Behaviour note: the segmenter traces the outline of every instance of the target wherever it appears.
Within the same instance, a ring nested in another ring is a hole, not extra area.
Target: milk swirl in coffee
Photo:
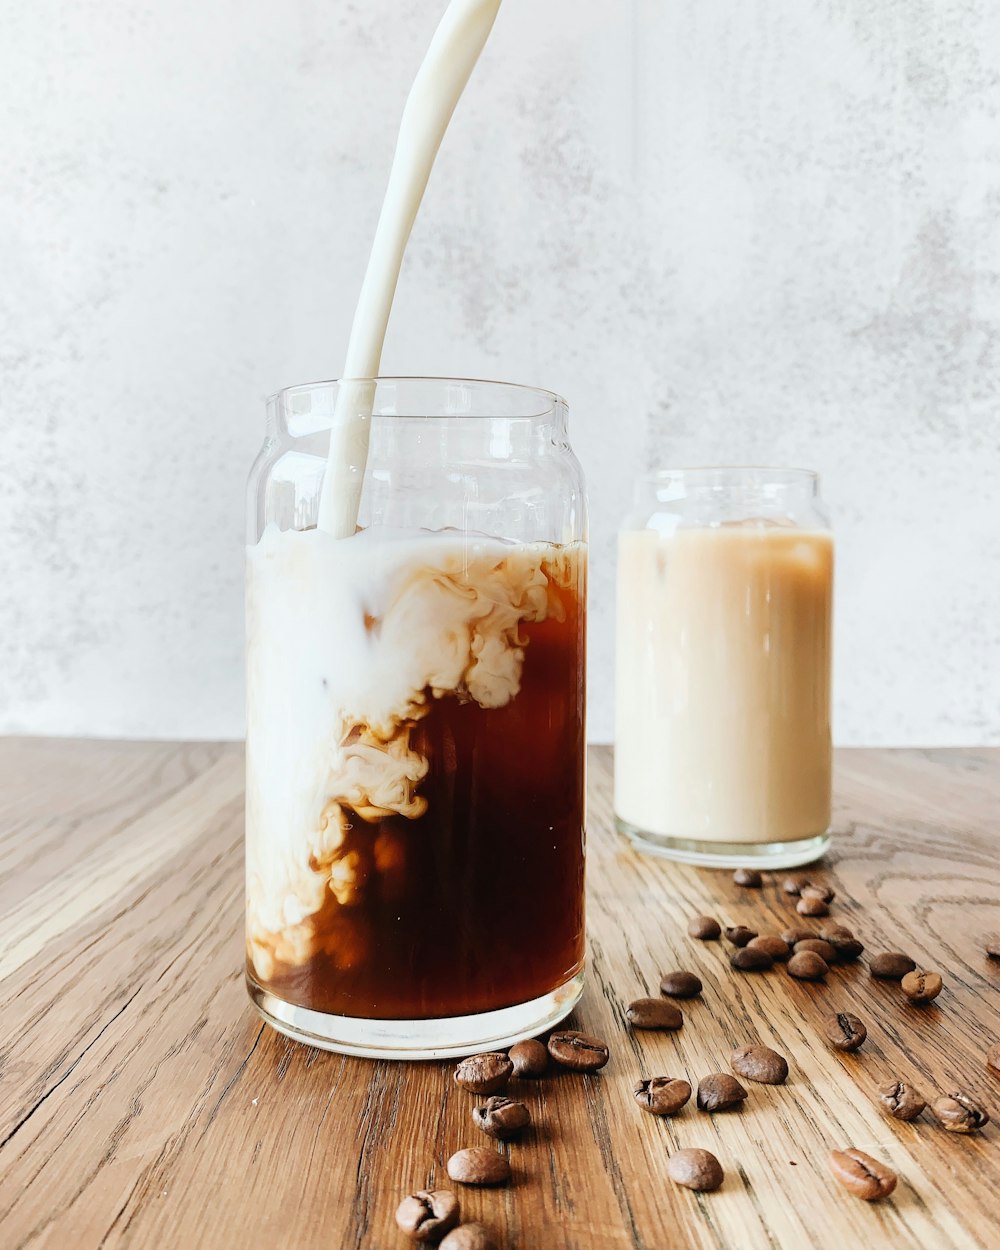
[[[370,531],[342,541],[319,529],[281,532],[271,527],[248,556],[248,779],[247,812],[248,961],[253,976],[285,1000],[333,1013],[402,1017],[496,1009],[561,985],[582,963],[583,548],[506,542],[470,535]],[[517,926],[533,936],[526,950]]]

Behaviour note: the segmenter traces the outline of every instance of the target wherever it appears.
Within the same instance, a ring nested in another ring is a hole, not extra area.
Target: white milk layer
[[[623,532],[619,539],[615,757],[615,810],[618,817],[644,832],[682,839],[751,843],[796,840],[824,833],[830,820],[830,643],[833,546],[828,533],[752,523],[677,530],[667,536],[650,529]]]
[[[339,540],[323,530],[279,531],[273,524],[247,555],[248,670],[247,801],[248,940],[251,960],[262,979],[270,978],[277,964],[295,966],[316,953],[311,918],[333,895],[342,905],[351,903],[353,884],[350,856],[342,854],[347,808],[367,822],[392,814],[417,819],[427,808],[419,790],[429,762],[409,747],[410,730],[439,697],[459,697],[489,708],[504,706],[519,692],[526,643],[520,627],[562,610],[552,586],[576,585],[577,548],[515,543],[453,532],[369,531]]]

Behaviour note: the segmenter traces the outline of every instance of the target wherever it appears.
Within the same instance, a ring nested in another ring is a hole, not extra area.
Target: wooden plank
[[[591,1079],[563,1073],[523,1086],[536,1126],[509,1150],[516,1177],[508,1190],[461,1193],[464,1215],[493,1225],[509,1250],[690,1247],[987,1247],[999,1241],[997,1125],[969,1138],[948,1134],[925,1117],[910,1126],[886,1119],[873,1102],[877,1082],[893,1074],[911,1079],[927,1093],[962,1086],[1000,1114],[1000,1082],[984,1069],[983,1051],[1000,1036],[1000,966],[983,955],[983,936],[1000,928],[1000,867],[997,837],[1000,751],[851,751],[838,755],[837,837],[823,874],[838,892],[833,916],[854,927],[871,950],[900,948],[942,973],[947,987],[936,1005],[908,1006],[896,985],[873,982],[862,963],[834,970],[825,986],[798,984],[781,969],[751,976],[731,972],[722,943],[694,943],[684,929],[696,911],[775,932],[797,919],[775,876],[762,891],[738,890],[728,877],[638,857],[611,832],[610,753],[599,747],[592,753],[589,876],[590,974],[575,1024],[609,1040],[612,1062]],[[453,1086],[450,1065],[371,1063],[308,1050],[262,1027],[248,1007],[242,983],[242,751],[235,745],[11,741],[0,745],[0,959],[0,1245],[7,1247],[355,1247],[386,1250],[405,1244],[391,1217],[402,1193],[442,1181],[449,1153],[480,1138],[468,1115],[474,1100]],[[753,1086],[743,1112],[708,1117],[690,1105],[671,1120],[656,1120],[635,1107],[630,1088],[642,1074],[700,1075],[723,1069],[734,1045],[759,1039],[788,1055],[792,1076],[783,1088]],[[670,967],[691,967],[706,984],[676,1035],[632,1034],[624,1025],[624,1007]],[[900,1172],[900,1188],[886,1203],[864,1204],[838,1188],[825,1170],[826,1152],[849,1144],[870,1151]],[[728,1172],[723,1190],[703,1197],[675,1188],[664,1176],[666,1154],[688,1144],[716,1152]],[[870,1039],[856,1056],[830,1050],[817,1029],[823,1012],[847,1008],[867,1021]]]

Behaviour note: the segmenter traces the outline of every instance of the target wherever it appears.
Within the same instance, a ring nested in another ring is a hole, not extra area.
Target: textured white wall
[[[553,387],[570,398],[575,443],[590,477],[593,515],[592,737],[610,735],[614,531],[634,472],[651,457],[672,464],[743,460],[814,465],[822,471],[839,538],[837,736],[843,742],[1000,742],[1000,6],[989,0],[509,0],[446,142],[409,252],[383,362],[384,371],[496,376]],[[404,96],[444,0],[0,0],[0,395],[4,424],[0,516],[6,538],[0,594],[0,728],[33,733],[217,736],[242,731],[242,482],[261,433],[263,397],[274,388],[338,371]]]

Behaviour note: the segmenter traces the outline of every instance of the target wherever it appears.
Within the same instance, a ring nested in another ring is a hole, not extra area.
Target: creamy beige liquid
[[[615,810],[618,817],[641,831],[675,838],[748,843],[798,840],[824,833],[830,821],[830,651],[833,549],[828,533],[750,522],[740,525],[679,529],[667,536],[654,530],[624,531],[619,539],[615,759]]]

